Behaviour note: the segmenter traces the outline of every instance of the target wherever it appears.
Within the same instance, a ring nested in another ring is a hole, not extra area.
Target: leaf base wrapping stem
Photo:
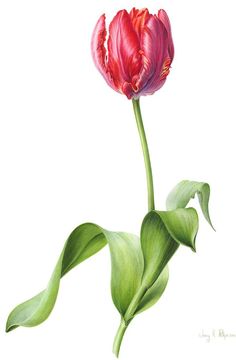
[[[140,301],[144,295],[147,290],[142,287],[141,287],[134,298],[126,312],[126,313],[122,319],[121,317],[121,322],[115,337],[113,345],[113,352],[118,358],[122,341],[126,330],[129,324],[133,318],[135,314],[135,312],[138,306]]]

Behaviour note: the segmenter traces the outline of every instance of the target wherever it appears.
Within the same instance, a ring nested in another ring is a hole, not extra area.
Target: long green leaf
[[[142,280],[127,309],[123,317],[123,319],[127,325],[135,315],[153,305],[160,297],[164,291],[168,280],[168,272],[167,265],[169,261],[178,248],[180,244],[186,245],[191,248],[195,248],[195,239],[198,229],[198,216],[194,209],[191,208],[187,209],[179,209],[172,211],[152,211],[147,214],[143,221],[141,229],[141,246],[144,262]]]
[[[167,198],[166,204],[167,210],[174,210],[178,208],[185,208],[189,202],[191,198],[194,198],[197,193],[200,205],[200,206],[204,216],[207,221],[211,226],[214,230],[210,217],[209,212],[209,207],[210,187],[208,183],[192,181],[184,180],[179,183],[174,188],[170,193]]]
[[[28,327],[35,326],[45,321],[50,314],[54,306],[57,296],[61,277],[78,264],[96,253],[106,245],[107,241],[102,228],[94,224],[88,223],[81,225],[74,230],[69,237],[60,256],[46,289],[27,301],[17,306],[10,314],[7,321],[6,328],[7,332],[12,330],[19,326],[26,326]]]

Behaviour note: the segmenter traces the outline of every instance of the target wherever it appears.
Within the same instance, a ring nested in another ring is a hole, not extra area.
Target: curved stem
[[[141,112],[140,107],[139,99],[132,99],[133,107],[137,125],[139,133],[144,158],[146,173],[147,184],[148,198],[148,211],[154,210],[155,209],[154,198],[154,192],[153,181],[151,164],[148,146],[145,132],[143,124]]]
[[[127,326],[124,320],[122,319],[121,318],[121,322],[115,337],[113,345],[113,352],[116,356],[118,359],[120,349],[124,334],[127,328]]]

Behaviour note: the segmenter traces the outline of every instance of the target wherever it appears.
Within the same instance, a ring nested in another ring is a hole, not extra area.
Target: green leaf
[[[154,283],[147,291],[141,300],[139,304],[135,313],[136,314],[138,314],[146,310],[152,306],[159,300],[163,293],[166,287],[168,282],[169,274],[168,266],[166,266],[163,270],[158,278]]]
[[[214,230],[210,217],[208,205],[209,207],[210,188],[209,184],[203,182],[199,182],[184,180],[179,183],[170,193],[167,198],[166,204],[167,210],[174,210],[178,208],[185,208],[189,202],[191,198],[194,198],[196,193],[197,193],[201,209],[205,218]]]
[[[175,240],[180,244],[185,245],[189,247],[194,251],[196,251],[195,246],[195,242],[196,236],[198,229],[198,216],[196,211],[194,208],[182,209],[181,208],[173,211],[158,211],[158,213],[165,225],[167,230],[174,240]]]
[[[31,299],[17,306],[10,314],[7,321],[6,328],[7,332],[12,330],[19,326],[26,326],[28,327],[35,326],[45,321],[50,314],[54,306],[57,296],[61,277],[74,267],[97,252],[105,246],[107,242],[104,234],[102,228],[93,224],[88,223],[81,225],[74,230],[69,237],[60,256],[46,289]]]
[[[139,237],[132,234],[111,232],[105,231],[105,234],[109,245],[111,256],[112,269],[111,286],[112,298],[115,305],[120,314],[124,315],[130,303],[138,289],[140,287],[143,270],[143,259]]]
[[[167,264],[178,248],[180,244],[186,245],[195,250],[195,239],[198,228],[198,216],[194,209],[190,208],[188,209],[179,209],[172,211],[152,211],[147,214],[143,221],[141,229],[141,246],[144,262],[142,280],[133,295],[129,297],[129,301],[126,302],[126,312],[122,312],[123,318],[127,325],[136,314],[152,306],[161,296],[164,291],[168,281],[168,273]],[[130,284],[131,278],[135,279],[135,275],[128,277]],[[119,287],[116,297],[122,291]],[[138,274],[141,273],[141,260]],[[121,286],[124,287],[124,282],[121,281]],[[138,276],[135,284],[138,285]],[[117,269],[118,274],[121,270]],[[116,280],[113,285],[116,286]],[[118,278],[122,278],[121,274]],[[123,256],[118,256],[119,259]]]
[[[153,211],[147,214],[143,222],[141,230],[141,243],[144,259],[144,267],[143,284],[149,289],[157,279],[168,262],[178,248],[179,244],[183,244],[195,249],[194,242],[198,228],[198,219],[196,211],[191,208],[189,209],[179,209],[172,211]]]
[[[168,271],[167,266],[163,271],[160,276],[149,290],[143,288],[142,280],[144,269],[144,265],[143,256],[140,239],[136,236],[131,234],[109,232],[105,231],[106,237],[110,248],[112,267],[112,271],[111,288],[113,301],[126,324],[128,324],[134,315],[143,311],[156,303],[163,293],[168,281]],[[135,310],[130,313],[130,307],[134,301],[135,305]]]

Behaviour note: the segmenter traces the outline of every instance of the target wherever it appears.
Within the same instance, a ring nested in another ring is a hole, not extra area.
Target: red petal
[[[166,29],[168,34],[169,44],[169,56],[173,61],[174,53],[174,47],[171,30],[171,27],[168,15],[167,14],[163,9],[162,9],[158,11],[158,16],[159,20],[163,23]]]
[[[139,89],[140,95],[145,95],[149,93],[153,93],[159,86],[160,75],[162,71],[164,61],[168,56],[168,38],[166,30],[164,26],[160,20],[155,16],[151,15],[146,25],[143,30],[141,40],[141,49],[143,52],[143,65],[136,83],[137,88]]]
[[[150,16],[149,12],[147,8],[139,10],[134,8],[133,8],[130,13],[130,16],[133,26],[139,37],[140,38],[142,30],[148,20]]]
[[[123,92],[122,88],[125,82],[131,83],[133,76],[139,72],[141,67],[141,57],[139,51],[139,40],[137,35],[134,29],[129,15],[126,10],[121,10],[123,11],[119,11],[112,21],[109,28],[108,51],[109,58],[108,59],[108,67],[111,72],[113,76],[114,82],[121,92]]]
[[[106,49],[104,45],[106,38],[106,34],[107,34],[106,30],[105,19],[105,14],[103,14],[99,19],[94,29],[92,36],[91,47],[92,55],[94,62],[96,66],[107,82],[108,84],[114,88],[114,85],[110,74],[107,67],[106,58]]]

